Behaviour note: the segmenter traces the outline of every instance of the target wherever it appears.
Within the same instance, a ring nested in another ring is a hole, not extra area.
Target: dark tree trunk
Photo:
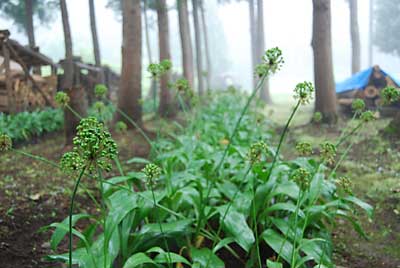
[[[313,33],[312,44],[314,55],[314,74],[316,93],[315,110],[322,113],[323,117],[323,122],[331,124],[336,123],[337,119],[336,97],[333,70],[333,68],[331,34],[331,5],[330,0],[313,0]]]
[[[196,60],[197,69],[198,85],[198,92],[200,96],[203,95],[204,91],[203,69],[203,58],[201,46],[201,40],[200,23],[198,13],[198,0],[192,0],[193,10],[194,30],[195,34],[195,38]]]
[[[25,12],[26,18],[25,16],[26,22],[26,31],[28,39],[29,45],[31,48],[35,48],[36,45],[35,40],[34,28],[33,21],[33,0],[25,0]]]
[[[94,4],[94,0],[89,0],[89,6],[90,24],[92,37],[93,47],[93,51],[95,60],[95,64],[97,67],[101,67],[101,60],[99,44],[97,32],[96,19],[95,8]]]
[[[70,104],[71,108],[78,112],[82,116],[86,116],[85,98],[81,88],[74,87],[74,72],[73,53],[72,40],[69,22],[68,11],[66,3],[66,0],[60,0],[60,5],[63,28],[64,35],[65,51],[65,59],[62,65],[64,70],[63,77],[61,81],[61,89],[67,92],[71,99]],[[65,141],[66,145],[72,145],[72,140],[76,133],[76,128],[79,123],[79,118],[76,117],[69,109],[65,109],[64,114]]]
[[[205,15],[204,0],[200,1],[201,20],[204,42],[204,47],[206,63],[206,72],[207,70],[206,78],[207,84],[207,88],[209,91],[211,87],[212,75],[212,65],[211,60],[209,47],[208,32],[207,24],[206,22]]]
[[[170,54],[169,33],[169,27],[168,12],[166,2],[166,0],[158,0],[157,3],[158,25],[159,43],[159,56],[160,62],[163,60],[170,60],[171,58]],[[163,117],[171,117],[175,116],[176,111],[174,106],[174,102],[171,95],[171,90],[167,87],[170,80],[170,71],[167,71],[160,79],[160,96],[159,114]]]
[[[264,23],[264,9],[263,0],[257,0],[257,48],[258,52],[257,53],[258,61],[260,61],[263,56],[265,52],[265,44]],[[272,100],[270,94],[269,83],[268,79],[266,79],[263,87],[261,87],[260,92],[260,99],[267,103],[272,103]]]
[[[256,34],[256,22],[257,24],[255,13],[255,5],[254,0],[249,0],[249,17],[250,31],[251,51],[251,57],[252,61],[251,63],[251,67],[253,82],[253,86],[255,87],[257,82],[257,78],[255,74],[255,67],[259,60],[257,59],[257,55]]]
[[[182,51],[182,57],[183,75],[188,81],[191,87],[195,86],[194,85],[194,74],[193,51],[191,38],[189,18],[188,5],[187,0],[178,0],[178,6],[179,26],[181,43]]]
[[[145,30],[144,28],[145,35],[146,47],[148,59],[148,64],[153,63],[153,59],[151,46],[150,39],[150,31],[148,19],[148,0],[144,0],[143,8],[144,24]],[[148,98],[152,99],[153,97],[154,99],[157,93],[157,85],[154,79],[151,80],[150,90],[148,94]]]
[[[130,117],[137,123],[141,125],[142,123],[141,87],[142,53],[142,35],[141,12],[141,0],[122,0],[123,22],[123,33],[122,56],[121,83],[118,95],[118,108],[128,115]],[[125,122],[130,126],[132,125],[122,116],[118,114],[117,119]]]
[[[360,71],[361,61],[361,50],[360,37],[358,19],[358,0],[349,0],[350,14],[350,30],[351,34],[352,50],[352,74],[354,74]]]

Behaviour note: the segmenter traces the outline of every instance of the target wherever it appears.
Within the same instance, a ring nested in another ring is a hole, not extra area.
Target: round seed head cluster
[[[68,93],[62,92],[58,92],[55,97],[55,100],[58,106],[63,107],[67,106],[68,105],[70,101],[70,97],[66,94]]]
[[[250,161],[250,162],[255,163],[260,161],[262,155],[267,153],[268,151],[268,146],[264,141],[260,141],[251,145],[248,153],[248,157]]]
[[[172,62],[170,60],[166,59],[165,59],[161,61],[160,64],[161,68],[165,71],[163,72],[169,71],[172,67]]]
[[[291,177],[294,182],[300,187],[300,189],[304,191],[308,189],[310,185],[311,178],[311,174],[305,169],[303,168],[298,168],[293,172]]]
[[[306,142],[298,142],[296,145],[296,149],[299,154],[303,156],[307,156],[311,155],[313,151],[312,149],[312,145],[310,143]]]
[[[95,106],[93,106],[98,113],[102,113],[104,112],[106,107],[104,103],[102,101],[98,101],[93,104]]]
[[[101,98],[106,97],[108,90],[107,86],[103,84],[97,84],[95,87],[95,96],[99,98]]]
[[[390,104],[392,103],[400,100],[400,90],[394,87],[387,87],[383,89],[381,93],[381,96],[385,104]]]
[[[148,164],[142,169],[142,171],[149,180],[151,180],[155,178],[158,178],[161,174],[161,169],[156,165],[152,163]]]
[[[321,156],[323,160],[324,161],[329,164],[333,164],[335,162],[335,158],[337,153],[337,149],[335,145],[329,142],[325,142],[320,145],[321,149]]]
[[[11,150],[12,146],[12,139],[6,134],[0,134],[0,152],[3,152]]]
[[[111,171],[111,165],[109,161],[110,160],[114,159],[117,154],[117,147],[115,141],[111,138],[111,134],[107,131],[102,123],[99,123],[97,119],[93,117],[87,117],[89,118],[82,119],[80,123],[77,128],[77,132],[76,136],[73,140],[74,147],[73,151],[78,153],[84,163],[91,163],[90,168],[94,165],[97,166],[106,171]]]
[[[362,113],[360,117],[361,120],[367,123],[368,122],[370,122],[376,119],[374,113],[371,111],[366,111]]]
[[[73,174],[82,170],[83,166],[84,166],[84,162],[80,156],[77,152],[66,152],[62,157],[60,161],[60,166],[62,171],[68,174]]]
[[[339,185],[346,193],[350,194],[352,193],[351,186],[352,188],[352,183],[350,179],[347,177],[341,177],[337,180],[336,181],[337,185]]]
[[[278,47],[267,50],[262,58],[262,63],[256,66],[256,71],[255,69],[256,74],[259,78],[273,74],[280,70],[284,62],[284,60],[282,56],[282,51],[281,51]]]
[[[301,104],[308,104],[313,98],[314,88],[311,82],[309,82],[305,81],[305,82],[297,84],[294,90],[294,97],[295,99],[300,101]]]
[[[364,112],[364,110],[366,106],[364,100],[358,98],[356,99],[352,102],[352,107],[353,111],[357,113],[361,113],[363,110]]]
[[[175,87],[177,91],[182,92],[188,92],[186,91],[190,90],[190,86],[188,80],[184,79],[179,79],[175,82],[174,87]]]
[[[159,76],[161,72],[159,64],[151,63],[150,65],[149,63],[147,70],[152,76],[152,77],[156,77]]]
[[[321,112],[315,112],[313,116],[313,121],[316,123],[320,123],[322,121],[323,117]]]
[[[126,132],[128,127],[127,127],[126,123],[125,123],[122,121],[118,121],[115,126],[116,131],[119,133],[121,133]]]

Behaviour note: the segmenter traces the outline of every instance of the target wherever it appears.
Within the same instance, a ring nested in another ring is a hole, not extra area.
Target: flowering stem
[[[303,193],[301,189],[299,189],[299,193],[297,202],[295,212],[295,216],[294,233],[294,237],[291,260],[291,267],[295,267],[296,258],[295,257],[295,251],[297,240],[297,230],[298,218],[298,214],[300,207],[300,202],[303,196],[302,193]]]
[[[101,199],[101,212],[103,220],[103,231],[106,235],[106,209],[103,194],[104,196],[104,189],[102,181],[103,179],[101,170],[98,166],[98,172],[99,184]],[[103,254],[104,258],[103,267],[106,268],[107,266],[107,261],[108,243],[107,238],[104,234],[103,243]]]
[[[82,116],[80,115],[79,114],[79,113],[74,110],[70,105],[66,104],[65,107],[70,111],[78,118],[81,120],[82,120]]]
[[[242,181],[237,190],[234,194],[232,198],[232,202],[229,202],[225,211],[222,218],[221,218],[219,226],[216,233],[216,239],[218,239],[221,231],[222,231],[222,223],[224,222],[227,215],[230,209],[233,204],[233,202],[236,198],[245,182],[247,177],[251,170],[252,166],[253,165],[250,165],[246,172]],[[211,253],[210,251],[207,261],[206,266],[205,268],[208,268],[211,258]],[[211,249],[213,249],[216,245],[216,240],[214,240]],[[197,238],[197,233],[196,236]]]
[[[158,151],[156,147],[155,149],[155,147],[150,139],[138,124],[133,120],[124,112],[121,109],[117,108],[118,113],[119,113],[129,122],[135,127],[144,138],[146,141],[151,147],[151,148],[156,150],[157,153]]]
[[[79,185],[85,171],[87,167],[85,166],[84,166],[81,171],[79,176],[75,184],[71,199],[69,213],[69,268],[72,268],[72,243],[73,245],[72,236],[72,217],[74,205],[74,202]]]
[[[34,155],[17,149],[11,148],[12,151],[16,153],[20,154],[26,157],[32,158],[32,159],[40,161],[50,165],[56,168],[60,168],[58,164],[43,157]]]
[[[255,235],[256,250],[256,254],[258,262],[259,268],[262,268],[261,258],[260,254],[259,243],[259,239],[257,225],[257,219],[256,200],[256,176],[254,176],[253,179],[252,191],[253,199],[253,203],[252,208],[253,206],[253,214],[252,212],[253,219],[253,231]]]
[[[299,108],[301,101],[299,100],[296,105],[291,114],[288,120],[280,137],[280,138],[277,149],[274,156],[269,173],[268,174],[266,181],[268,181],[271,175],[277,161],[280,151],[282,144],[288,130],[290,124],[294,117],[294,116]]]

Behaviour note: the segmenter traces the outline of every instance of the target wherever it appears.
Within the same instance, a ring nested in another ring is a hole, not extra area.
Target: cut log
[[[379,95],[379,91],[378,90],[375,86],[370,85],[366,87],[364,91],[366,99],[367,98],[374,98],[378,96]]]

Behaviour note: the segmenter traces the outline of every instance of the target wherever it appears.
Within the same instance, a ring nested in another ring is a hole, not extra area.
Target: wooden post
[[[12,80],[10,68],[10,52],[6,44],[6,40],[3,39],[1,42],[2,42],[2,47],[4,59],[5,77],[5,81],[7,94],[8,100],[8,109],[9,113],[15,113],[16,111],[16,107],[15,102],[12,85]]]

